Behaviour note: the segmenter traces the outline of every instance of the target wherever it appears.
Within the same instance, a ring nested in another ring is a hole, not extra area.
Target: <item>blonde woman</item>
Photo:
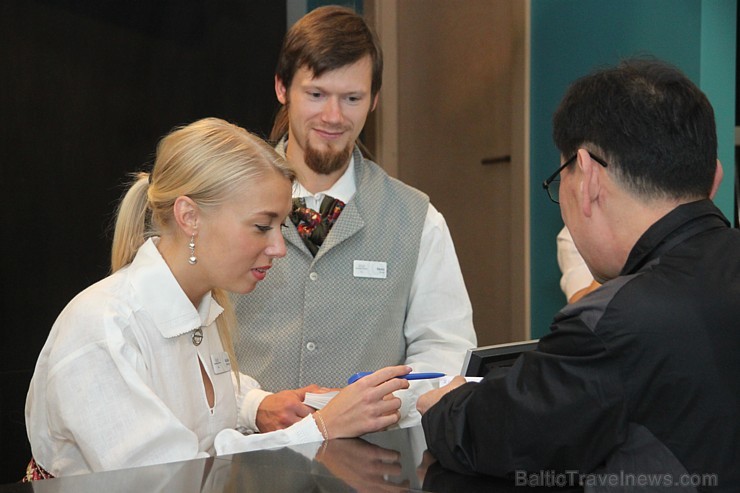
[[[235,317],[227,292],[249,293],[268,275],[272,262],[287,253],[280,229],[290,209],[293,174],[270,146],[240,127],[210,117],[175,130],[160,141],[152,173],[140,173],[119,206],[112,251],[112,274],[76,296],[58,317],[40,354],[27,398],[26,424],[33,455],[28,478],[70,475],[185,460],[210,455],[359,435],[381,429],[398,422],[400,401],[388,394],[409,386],[406,380],[395,378],[411,371],[407,366],[388,367],[343,389],[324,409],[283,430],[259,435],[255,422],[257,400],[247,398],[255,392],[265,395],[255,380],[238,372],[231,337]]]

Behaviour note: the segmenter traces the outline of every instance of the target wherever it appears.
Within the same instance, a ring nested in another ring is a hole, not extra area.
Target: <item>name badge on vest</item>
[[[353,271],[354,277],[363,278],[372,278],[385,279],[387,276],[387,263],[374,261],[355,260]]]
[[[216,375],[227,372],[231,370],[231,366],[230,359],[227,352],[220,352],[222,353],[211,354],[210,356],[214,372]]]

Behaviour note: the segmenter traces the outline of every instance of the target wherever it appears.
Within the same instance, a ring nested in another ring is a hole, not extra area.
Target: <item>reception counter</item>
[[[0,493],[42,492],[107,493],[130,492],[181,492],[274,492],[278,493],[305,492],[398,492],[419,491],[442,492],[485,492],[512,491],[519,488],[507,481],[489,477],[461,475],[445,470],[427,453],[423,433],[420,427],[399,429],[366,435],[362,438],[331,440],[325,443],[310,444],[273,450],[267,450],[189,461],[61,478],[30,483],[15,483],[0,486]],[[540,488],[520,488],[529,492]]]

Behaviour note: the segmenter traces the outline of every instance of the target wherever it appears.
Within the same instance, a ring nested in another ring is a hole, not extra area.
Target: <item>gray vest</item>
[[[277,391],[315,383],[327,387],[345,386],[349,375],[359,371],[370,371],[389,365],[402,364],[406,357],[406,343],[403,330],[410,290],[417,262],[421,235],[429,203],[428,196],[389,176],[376,164],[364,158],[356,147],[354,155],[357,191],[344,209],[315,257],[311,256],[290,220],[284,230],[287,249],[286,257],[275,261],[267,276],[252,293],[234,297],[240,332],[235,337],[235,350],[241,371],[257,379],[266,390]],[[385,262],[386,278],[360,277],[354,261]]]

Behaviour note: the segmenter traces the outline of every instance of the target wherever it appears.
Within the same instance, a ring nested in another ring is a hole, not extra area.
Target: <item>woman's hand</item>
[[[398,492],[400,488],[409,488],[409,480],[403,480],[403,469],[401,463],[401,454],[394,450],[384,448],[361,439],[353,439],[333,440],[325,443],[316,456],[316,460],[324,465],[335,477],[340,478],[356,491],[389,492]]]
[[[344,388],[320,411],[320,417],[315,416],[319,429],[328,434],[328,438],[338,438],[355,437],[363,434],[382,430],[398,422],[400,418],[399,410],[401,405],[401,400],[391,394],[395,391],[408,388],[410,384],[406,379],[395,378],[411,373],[411,368],[405,365],[384,368],[362,378]],[[320,420],[324,422],[325,430],[323,430]]]

